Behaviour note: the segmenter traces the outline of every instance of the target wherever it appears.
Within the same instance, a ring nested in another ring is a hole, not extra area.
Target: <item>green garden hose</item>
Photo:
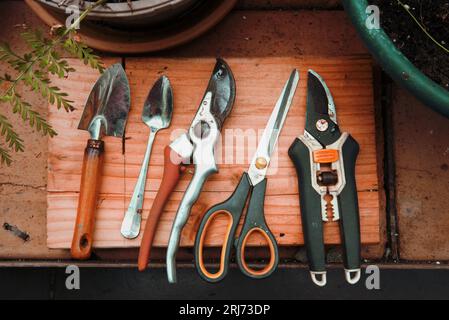
[[[366,45],[375,58],[381,65],[384,70],[397,82],[411,92],[426,105],[445,116],[449,118],[449,92],[426,76],[407,59],[397,48],[382,28],[378,29],[371,29],[366,26],[366,21],[372,13],[367,9],[369,5],[368,1],[364,0],[343,0],[343,5],[353,24]]]

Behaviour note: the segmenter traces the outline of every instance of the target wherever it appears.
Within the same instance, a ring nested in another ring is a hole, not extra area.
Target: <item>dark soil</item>
[[[407,12],[396,0],[370,0],[370,3],[378,5],[381,10],[381,26],[391,38],[398,48],[411,62],[428,76],[449,91],[449,54],[441,48],[428,37]],[[429,33],[439,42],[449,49],[449,1],[443,0],[402,0],[402,2],[410,7],[413,14],[426,28]]]

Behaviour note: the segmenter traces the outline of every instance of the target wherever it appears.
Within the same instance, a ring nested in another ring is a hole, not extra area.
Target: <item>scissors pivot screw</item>
[[[258,157],[256,160],[256,161],[255,165],[257,169],[261,170],[266,168],[268,164],[267,160],[266,159],[262,157]]]
[[[327,131],[329,127],[329,125],[328,121],[324,119],[319,119],[321,120],[318,120],[316,124],[316,128],[321,132]]]

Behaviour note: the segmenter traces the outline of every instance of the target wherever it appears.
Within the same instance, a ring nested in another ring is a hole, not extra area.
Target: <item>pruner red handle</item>
[[[160,217],[169,198],[172,192],[176,186],[180,178],[186,167],[183,165],[181,156],[177,154],[168,146],[164,149],[164,171],[162,181],[151,209],[147,220],[140,248],[138,260],[138,267],[139,271],[144,271],[147,267],[155,234]]]

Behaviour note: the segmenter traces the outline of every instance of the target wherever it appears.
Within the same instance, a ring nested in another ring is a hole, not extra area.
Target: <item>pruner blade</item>
[[[330,145],[339,139],[341,135],[337,121],[335,104],[331,93],[323,78],[319,74],[312,70],[309,70],[308,75],[308,88],[307,97],[306,120],[305,130],[307,134],[311,136],[319,142],[323,146]]]
[[[234,104],[236,92],[235,80],[232,71],[226,62],[222,59],[218,58],[211,77],[203,99],[204,100],[209,93],[212,94],[212,99],[210,107],[210,112],[214,117],[217,123],[218,128],[220,131],[225,120],[230,113]]]

